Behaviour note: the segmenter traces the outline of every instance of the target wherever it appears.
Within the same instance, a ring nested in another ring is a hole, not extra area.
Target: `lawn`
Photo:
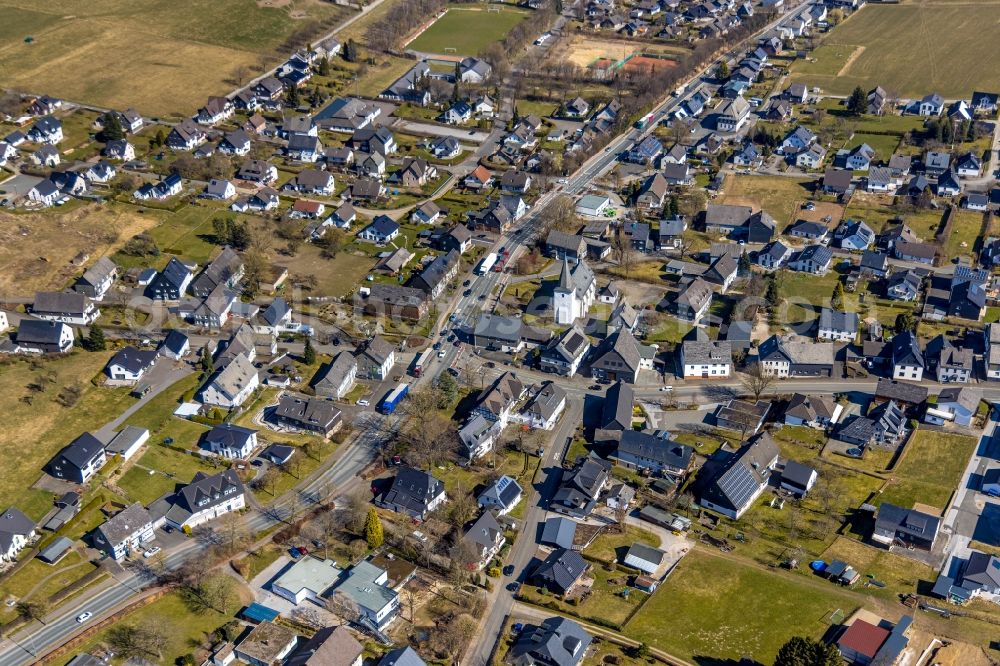
[[[5,415],[5,427],[0,430],[0,450],[5,461],[4,473],[0,478],[0,506],[15,505],[36,521],[51,507],[51,494],[29,488],[42,473],[43,467],[57,451],[83,432],[98,428],[114,418],[135,401],[128,394],[128,389],[108,389],[94,387],[89,381],[101,371],[113,352],[96,353],[77,352],[63,358],[43,359],[12,358],[0,367],[0,397],[0,404]],[[55,401],[63,386],[80,385],[82,394],[74,406],[66,409]],[[27,388],[34,384],[42,385],[45,389],[40,392]],[[26,396],[33,400],[30,405],[21,400]],[[48,377],[52,380],[39,381],[39,377]]]
[[[864,220],[874,231],[879,232],[892,225],[898,224],[900,219],[913,230],[922,241],[933,241],[942,221],[942,211],[930,209],[901,212],[885,204],[879,199],[875,197],[862,197],[857,194],[852,199],[851,203],[845,211],[845,218]]]
[[[549,593],[539,594],[539,588],[526,584],[521,586],[520,595],[526,600],[538,605],[547,606],[557,611],[571,615],[576,615],[586,620],[595,620],[599,622],[619,625],[625,621],[637,606],[647,597],[646,593],[625,586],[630,574],[616,571],[609,572],[602,566],[594,564],[587,574],[595,579],[589,596],[577,605],[571,604],[561,600]],[[629,589],[629,597],[621,596],[625,589]]]
[[[610,526],[596,538],[590,546],[586,548],[585,553],[589,557],[605,562],[623,561],[625,554],[631,545],[635,543],[642,543],[656,548],[660,547],[660,538],[652,532],[638,527],[627,525],[624,533],[618,531],[614,526]]]
[[[888,162],[889,158],[893,155],[899,143],[900,139],[898,135],[874,134],[869,134],[860,132],[856,132],[853,136],[846,144],[843,148],[852,149],[865,143],[875,150],[877,161]]]
[[[728,204],[750,206],[757,210],[763,209],[771,215],[777,222],[779,233],[796,219],[802,202],[809,197],[812,179],[800,179],[778,176],[734,175],[726,179],[725,190],[721,203]]]
[[[830,615],[839,609],[849,615],[858,605],[853,598],[835,586],[816,581],[815,585],[785,572],[771,572],[695,549],[684,558],[670,577],[627,625],[624,633],[630,637],[697,663],[719,663],[729,658],[734,663],[746,655],[760,663],[772,663],[779,647],[795,634],[820,638],[828,628]]]
[[[200,607],[195,610],[184,598],[182,592],[171,592],[157,600],[127,615],[121,622],[133,625],[150,624],[158,628],[164,640],[160,658],[155,661],[164,664],[172,664],[180,658],[192,652],[193,647],[204,643],[207,635],[232,619],[232,613],[239,607],[230,609],[230,613],[224,614],[213,610]],[[107,636],[110,627],[99,633],[91,640],[78,647],[78,651],[89,651],[102,643]]]
[[[482,9],[462,8],[451,8],[427,29],[407,45],[408,49],[424,53],[441,54],[447,53],[463,56],[476,56],[488,46],[504,38],[511,29],[529,16],[529,12],[506,7],[497,11],[486,11]],[[496,9],[495,5],[490,9]]]
[[[118,486],[127,492],[131,500],[147,504],[176,489],[177,485],[189,483],[198,471],[210,474],[218,473],[221,469],[214,467],[197,455],[184,454],[161,444],[152,444],[131,469],[122,476],[118,482]]]
[[[267,6],[254,0],[232,0],[224,4],[202,0],[151,0],[138,6],[123,0],[94,0],[83,7],[71,0],[52,0],[41,4],[30,0],[1,0],[0,4],[5,18],[0,33],[0,84],[27,90],[44,90],[49,94],[106,107],[123,108],[133,106],[148,115],[190,114],[210,95],[224,94],[236,86],[234,72],[241,66],[253,71],[264,62],[271,63],[309,40],[314,29],[335,24],[352,12],[333,3],[299,0]],[[29,35],[34,39],[30,44],[24,40]]]
[[[856,85],[868,90],[879,84],[903,97],[920,97],[933,90],[948,99],[970,96],[973,90],[988,90],[1000,88],[1000,72],[989,66],[1000,34],[995,7],[984,3],[915,3],[892,5],[868,5],[828,33],[822,46],[810,55],[817,61],[799,60],[793,66],[793,80],[820,87],[830,94],[848,95]],[[978,35],[976,40],[967,39],[968,34]]]
[[[983,214],[979,212],[955,209],[952,213],[953,217],[950,234],[945,246],[945,254],[949,257],[956,257],[960,255],[971,255],[974,250],[983,225]]]
[[[924,581],[931,585],[937,576],[937,571],[912,559],[895,554],[881,548],[867,545],[855,540],[839,536],[830,547],[821,556],[827,563],[834,559],[839,559],[853,566],[864,578],[857,585],[862,588],[863,581],[870,575],[876,580],[886,583],[886,587],[880,588],[873,586],[863,588],[865,593],[892,599],[898,594],[916,592],[918,581]]]
[[[32,559],[11,576],[0,582],[0,598],[7,600],[7,598],[45,600],[95,570],[96,566],[83,558],[78,551],[72,550],[55,565],[48,565],[37,559]],[[14,617],[15,613],[13,609],[4,606],[0,615],[0,620],[8,621]]]
[[[944,510],[951,494],[955,491],[976,444],[975,437],[920,430],[911,437],[901,461],[892,473],[894,481],[877,499],[877,503],[888,502],[909,509],[919,503]]]

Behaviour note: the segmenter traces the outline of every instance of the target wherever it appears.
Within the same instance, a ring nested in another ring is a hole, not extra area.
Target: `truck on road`
[[[497,260],[497,253],[491,252],[483,259],[477,268],[476,272],[480,275],[484,275],[490,272]]]
[[[393,413],[398,405],[405,397],[408,393],[409,388],[408,384],[401,383],[384,397],[379,407],[380,412],[387,415]]]
[[[419,378],[422,374],[425,364],[429,357],[429,351],[425,351],[418,354],[414,361],[411,372],[414,377]]]

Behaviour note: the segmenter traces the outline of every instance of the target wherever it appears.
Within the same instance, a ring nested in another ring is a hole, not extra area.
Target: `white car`
[[[79,623],[83,623],[90,619],[93,614],[89,611],[85,611],[76,617],[76,621]]]
[[[661,392],[668,392],[673,391],[673,386],[671,385],[667,385],[659,388],[660,393]]]
[[[428,541],[428,537],[419,531],[412,532],[412,536],[422,543],[426,543]]]
[[[159,553],[162,549],[158,546],[155,546],[143,552],[143,557],[148,558],[152,557]]]
[[[366,399],[359,399],[356,404],[359,406],[364,407],[368,407],[371,403]]]
[[[444,358],[446,355],[446,351],[443,349],[437,352],[439,353],[437,354],[438,358]]]

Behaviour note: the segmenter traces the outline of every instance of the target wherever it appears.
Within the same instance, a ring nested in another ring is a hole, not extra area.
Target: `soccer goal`
[[[487,10],[488,13],[494,13],[499,14],[503,10],[499,7],[488,7]]]
[[[443,49],[444,53],[457,53],[457,48],[455,47],[446,47]]]

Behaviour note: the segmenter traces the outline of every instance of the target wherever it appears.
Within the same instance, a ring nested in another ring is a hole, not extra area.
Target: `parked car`
[[[148,558],[152,557],[161,552],[162,548],[158,546],[155,546],[143,552],[143,557]]]

